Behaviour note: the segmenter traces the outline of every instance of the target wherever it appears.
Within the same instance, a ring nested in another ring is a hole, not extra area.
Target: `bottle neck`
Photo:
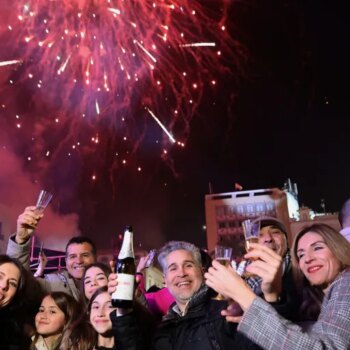
[[[134,256],[133,243],[133,233],[127,230],[126,230],[124,234],[124,236],[122,246],[118,256],[118,259],[132,258],[136,257]]]

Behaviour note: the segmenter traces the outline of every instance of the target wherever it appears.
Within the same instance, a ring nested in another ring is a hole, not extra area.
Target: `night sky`
[[[346,1],[266,1],[235,1],[231,8],[229,30],[245,49],[245,57],[241,62],[240,73],[220,77],[217,90],[205,91],[202,102],[191,123],[190,134],[185,148],[176,148],[171,153],[172,162],[166,164],[150,155],[153,151],[151,144],[145,142],[139,156],[145,165],[142,174],[127,169],[120,172],[117,179],[111,177],[111,165],[108,152],[91,155],[90,149],[88,159],[55,160],[55,167],[39,162],[34,167],[25,163],[26,143],[14,134],[4,111],[0,134],[3,146],[0,158],[0,217],[2,222],[13,221],[4,227],[14,229],[15,218],[21,209],[35,201],[37,191],[41,187],[52,189],[56,195],[49,212],[41,224],[41,237],[52,236],[52,244],[58,244],[58,236],[64,240],[78,230],[96,241],[99,248],[108,249],[114,237],[127,225],[133,225],[135,230],[135,242],[145,248],[158,247],[169,239],[189,240],[202,247],[206,245],[205,230],[204,195],[208,193],[209,181],[216,193],[233,191],[235,181],[247,189],[281,187],[288,177],[298,184],[300,203],[321,212],[320,201],[324,197],[327,211],[337,211],[350,192],[348,152],[350,150],[348,93],[350,52],[349,48],[350,26],[348,18],[349,8]],[[28,92],[17,93],[16,98],[23,97],[21,104],[24,113],[33,113],[31,104],[23,102]],[[94,167],[94,158],[98,164],[98,181],[92,182],[89,175]],[[109,127],[102,125],[98,131],[108,140]],[[1,82],[5,81],[5,72],[0,70]],[[2,95],[2,103],[11,97]]]

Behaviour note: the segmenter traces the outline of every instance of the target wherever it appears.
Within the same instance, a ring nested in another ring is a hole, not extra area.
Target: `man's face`
[[[81,279],[83,276],[86,267],[96,261],[95,257],[92,251],[92,247],[89,243],[85,242],[83,243],[74,243],[69,245],[67,249],[66,256],[66,263],[67,269],[70,275],[75,279]]]
[[[278,228],[274,226],[265,226],[260,230],[259,239],[259,243],[264,245],[270,248],[276,252],[278,254],[283,257],[286,253],[287,251],[287,242],[285,234]]]
[[[166,286],[175,299],[179,307],[183,309],[194,293],[198,291],[203,282],[203,273],[202,269],[195,261],[191,252],[184,250],[177,250],[170,253],[166,258],[166,268],[164,277]]]

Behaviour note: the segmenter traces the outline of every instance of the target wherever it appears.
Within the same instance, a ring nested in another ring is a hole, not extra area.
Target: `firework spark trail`
[[[214,86],[221,73],[227,73],[227,62],[239,69],[242,53],[240,45],[232,39],[224,26],[232,0],[204,1],[200,0],[20,0],[11,5],[11,10],[16,12],[16,20],[8,26],[8,33],[11,38],[13,57],[20,58],[15,64],[21,63],[13,85],[24,83],[35,89],[32,94],[53,105],[56,112],[66,116],[65,128],[71,119],[73,133],[80,128],[79,123],[89,123],[92,127],[103,120],[114,126],[119,138],[127,137],[136,145],[141,145],[140,139],[146,135],[148,114],[160,117],[154,120],[176,140],[187,140],[191,120],[205,90]],[[174,144],[172,137],[162,139],[162,147]],[[11,62],[7,55],[3,62]],[[146,114],[139,111],[145,111],[145,107],[149,108]]]
[[[9,61],[1,61],[0,63],[0,67],[4,66],[15,65],[19,64],[22,62],[19,60],[11,60]]]
[[[165,128],[165,127],[152,111],[150,109],[146,108],[146,109],[148,112],[152,117],[164,131],[167,135],[171,141],[171,142],[175,143],[176,141],[169,131]]]

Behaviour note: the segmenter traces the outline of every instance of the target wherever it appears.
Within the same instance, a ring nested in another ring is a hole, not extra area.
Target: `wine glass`
[[[244,234],[245,240],[245,247],[247,252],[248,252],[252,249],[250,245],[252,243],[258,243],[259,241],[260,225],[260,220],[256,221],[252,221],[249,219],[242,221],[242,226]],[[245,272],[244,276],[247,277],[251,277],[255,276],[254,274],[247,272]]]
[[[54,195],[45,190],[41,190],[39,194],[38,199],[36,205],[36,211],[39,213],[37,214],[42,214],[43,212],[50,202],[53,196]]]
[[[232,248],[230,247],[220,245],[216,245],[218,246],[215,246],[215,260],[219,262],[221,264],[227,267],[231,265]],[[225,300],[225,298],[223,295],[219,294],[213,299],[220,300]]]

